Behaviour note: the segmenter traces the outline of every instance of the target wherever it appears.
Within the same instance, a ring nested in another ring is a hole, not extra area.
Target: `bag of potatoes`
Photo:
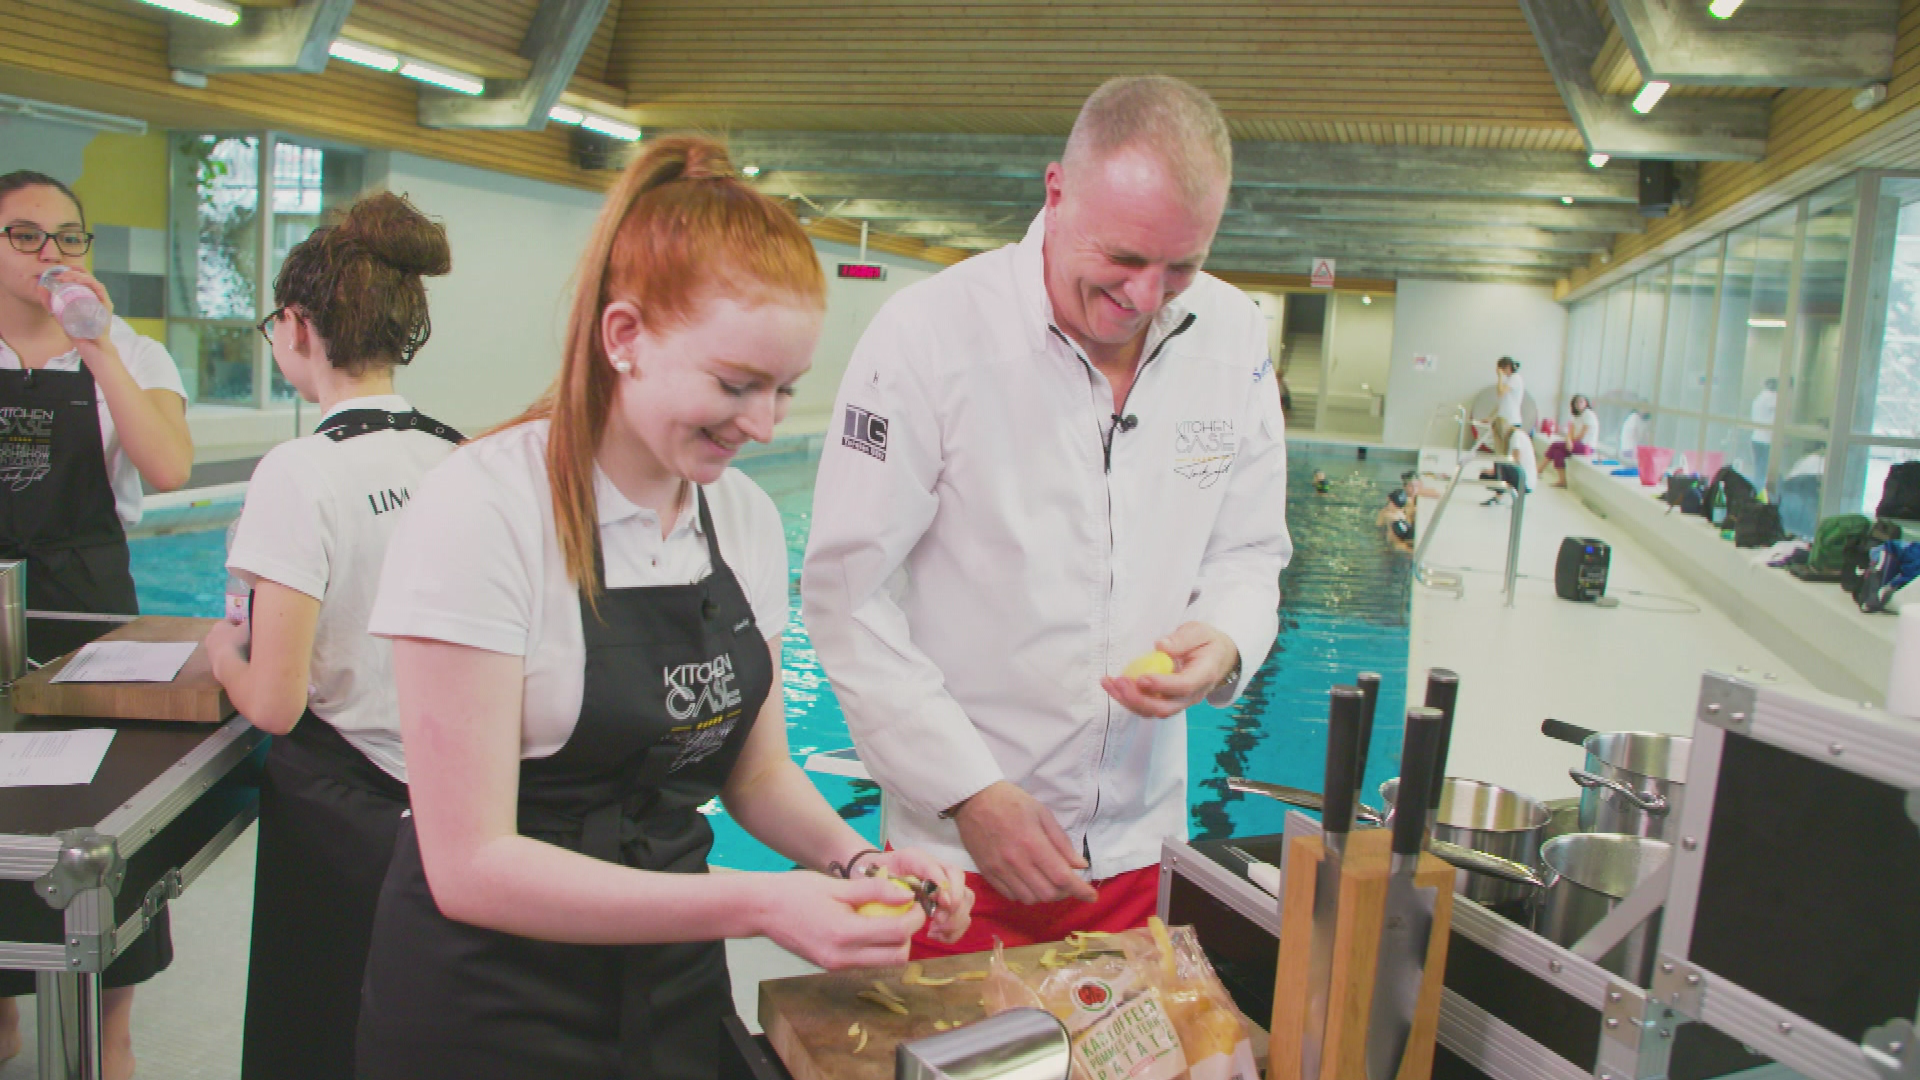
[[[1190,927],[1167,928],[1156,916],[1148,927],[1119,933],[1081,933],[1045,954],[1037,967],[1009,962],[997,942],[982,991],[988,1015],[1020,1007],[1040,1007],[1060,1019],[1072,1038],[1074,1080],[1259,1080],[1249,1035]]]

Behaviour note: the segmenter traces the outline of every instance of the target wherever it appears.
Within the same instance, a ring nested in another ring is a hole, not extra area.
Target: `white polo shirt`
[[[569,578],[555,528],[545,455],[549,425],[540,421],[517,425],[462,447],[428,478],[391,545],[369,627],[375,635],[439,640],[524,658],[522,758],[544,758],[561,749],[573,732],[582,702],[585,657],[578,586]],[[771,498],[745,475],[731,468],[705,490],[722,557],[742,585],[762,634],[770,639],[783,631],[789,607],[789,573],[783,524]],[[663,540],[659,515],[630,503],[596,467],[595,496],[607,587],[684,585],[702,580],[712,571],[708,548],[691,499]]]
[[[227,564],[230,569],[296,590],[321,602],[310,671],[308,706],[389,775],[405,780],[389,641],[368,634],[366,627],[388,545],[426,473],[452,454],[453,444],[423,431],[376,431],[338,442],[321,433],[280,444],[261,460],[253,475]],[[326,416],[359,408],[404,414],[413,407],[400,395],[381,395],[342,401]]]
[[[1498,393],[1496,408],[1496,415],[1517,427],[1524,424],[1523,402],[1524,398],[1524,381],[1517,371],[1507,375],[1505,393]]]
[[[162,343],[138,334],[123,320],[115,316],[109,336],[135,383],[144,390],[165,389],[187,399],[185,388],[174,360]],[[108,474],[115,498],[116,511],[124,526],[136,525],[142,517],[143,493],[141,478],[136,466],[123,451],[108,404],[96,388],[99,421]],[[78,371],[83,363],[77,349],[48,362],[44,370]],[[23,366],[19,357],[5,342],[0,341],[0,369],[18,370]]]

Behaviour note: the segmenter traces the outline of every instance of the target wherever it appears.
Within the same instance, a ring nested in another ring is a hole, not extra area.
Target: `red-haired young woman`
[[[939,883],[935,931],[957,937],[971,904],[960,872],[913,851],[873,852],[821,797],[789,756],[778,676],[789,579],[782,523],[769,497],[728,463],[745,442],[770,440],[821,329],[826,285],[814,249],[788,211],[737,181],[721,147],[702,139],[650,141],[611,192],[581,267],[560,372],[550,393],[521,419],[456,451],[417,495],[387,557],[371,630],[392,639],[414,814],[402,828],[377,912],[361,1014],[358,1065],[363,1080],[553,1077],[703,1080],[715,1074],[719,1020],[733,1008],[721,939],[764,935],[824,967],[903,961],[923,913],[861,917],[859,904],[907,899],[901,887],[856,873],[847,881],[815,870],[879,867]],[[706,874],[713,834],[702,811],[716,797],[747,831],[809,871]]]

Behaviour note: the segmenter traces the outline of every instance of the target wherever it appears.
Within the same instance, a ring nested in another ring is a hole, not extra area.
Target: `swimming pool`
[[[1383,675],[1377,728],[1366,772],[1368,790],[1396,772],[1404,713],[1411,590],[1410,560],[1388,548],[1372,518],[1415,455],[1374,449],[1362,460],[1352,448],[1290,443],[1288,517],[1297,553],[1282,577],[1282,627],[1274,649],[1232,709],[1199,706],[1189,712],[1189,800],[1193,834],[1202,839],[1280,830],[1285,807],[1225,790],[1224,777],[1238,774],[1318,791],[1323,781],[1327,690],[1367,669]],[[786,439],[740,460],[739,466],[766,489],[782,513],[790,554],[790,614],[784,633],[783,685],[793,757],[802,763],[813,753],[851,747],[843,716],[798,614],[799,565],[809,530],[813,481],[821,438]],[[219,505],[152,513],[129,546],[143,612],[217,617],[224,592],[224,525]],[[715,804],[709,816],[717,836],[712,863],[740,869],[785,869],[789,864],[757,843]],[[877,839],[879,798],[874,784],[810,773],[825,797],[861,833]],[[1328,494],[1315,493],[1309,480],[1316,469],[1333,481]]]

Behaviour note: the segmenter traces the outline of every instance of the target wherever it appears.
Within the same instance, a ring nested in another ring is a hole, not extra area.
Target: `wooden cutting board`
[[[958,981],[945,986],[903,985],[904,966],[867,968],[764,981],[760,984],[759,1021],[770,1043],[795,1080],[894,1080],[895,1048],[903,1042],[938,1034],[933,1021],[965,1023],[985,1018],[980,981]],[[925,977],[938,978],[987,970],[989,952],[921,961]],[[861,990],[870,989],[877,980],[908,1005],[911,1014],[903,1016],[856,997]],[[1048,949],[1067,951],[1063,942],[1007,949],[1007,958],[1034,968]],[[1259,1025],[1247,1022],[1256,1061],[1264,1065],[1267,1052],[1266,1033]],[[852,1052],[859,1039],[847,1033],[856,1021],[867,1034],[867,1043],[859,1054]]]
[[[55,683],[51,680],[74,657],[72,652],[15,682],[9,693],[14,710],[22,714],[217,723],[233,715],[235,709],[212,672],[209,655],[203,645],[194,652],[171,683]],[[100,637],[102,641],[170,642],[202,642],[215,619],[145,615]]]

